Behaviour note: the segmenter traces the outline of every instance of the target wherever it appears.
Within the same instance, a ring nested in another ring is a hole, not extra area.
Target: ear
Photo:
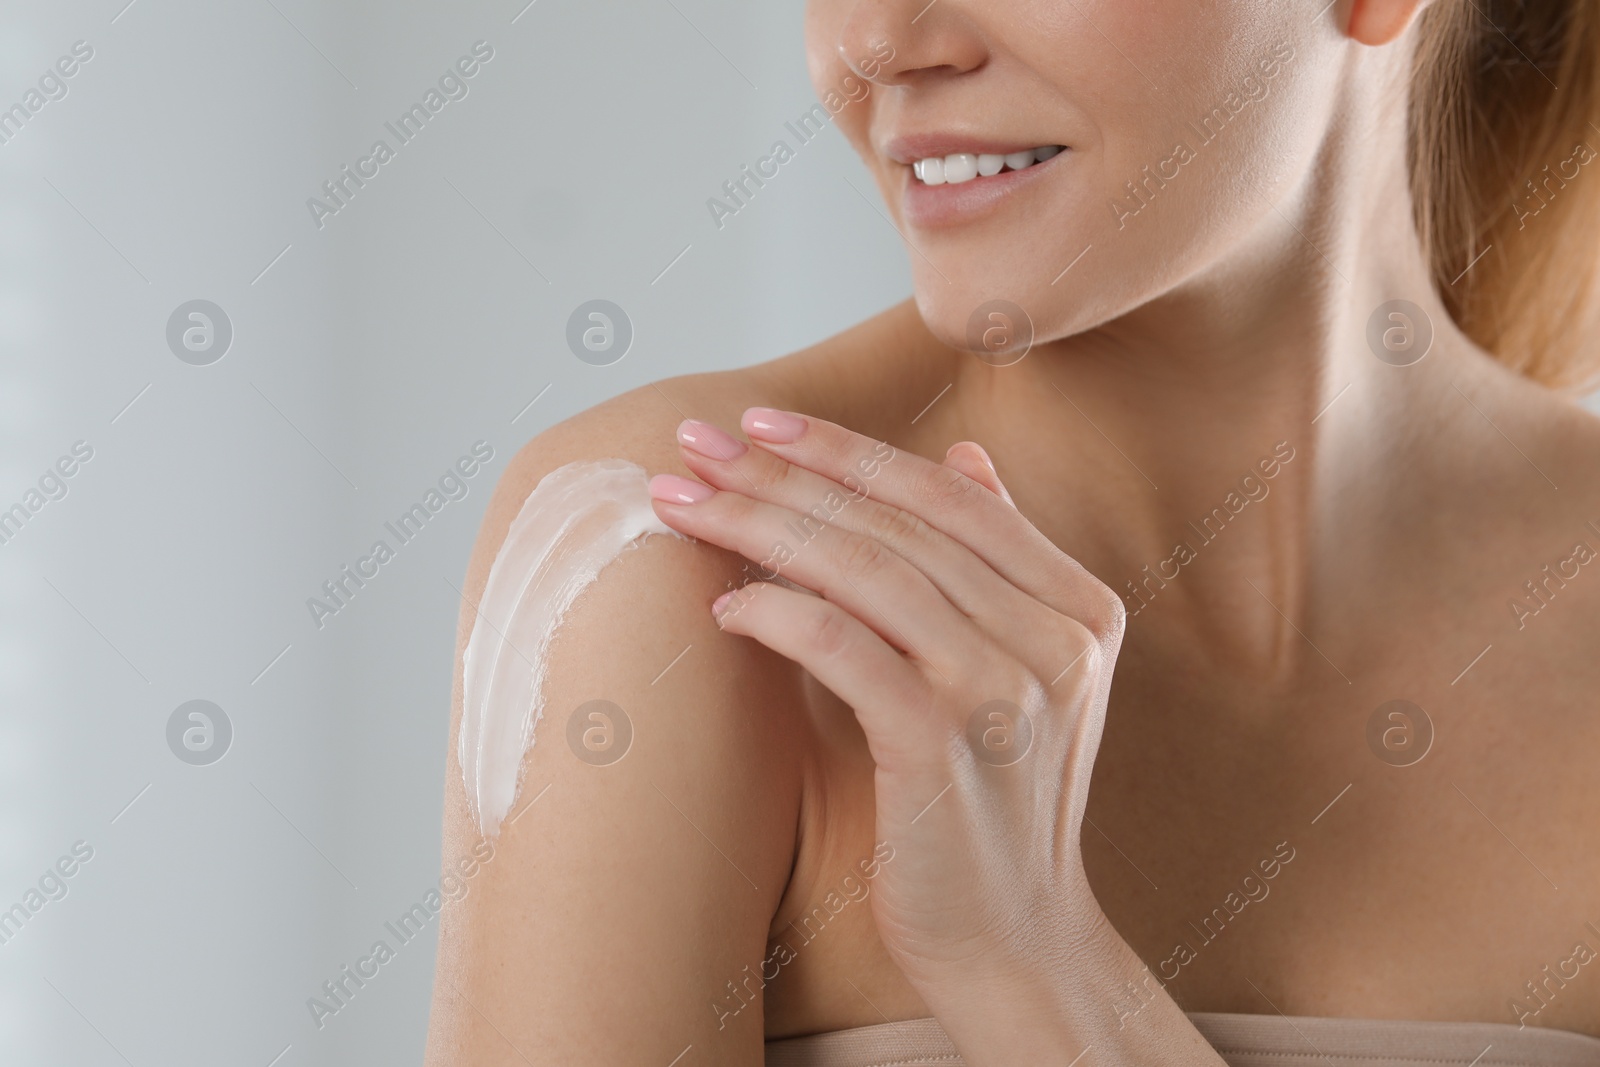
[[[1391,43],[1403,33],[1426,5],[1429,0],[1353,0],[1346,32],[1349,37],[1365,45],[1380,46]]]

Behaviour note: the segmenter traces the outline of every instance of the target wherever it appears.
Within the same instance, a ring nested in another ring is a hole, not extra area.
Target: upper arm
[[[468,810],[456,749],[462,698],[459,655],[445,797],[444,867],[447,879],[429,1046],[429,1064],[669,1064],[691,1044],[694,1064],[761,1064],[762,1022],[759,1009],[720,1016],[717,1004],[760,963],[793,856],[801,786],[801,715],[793,700],[795,667],[751,643],[718,630],[708,605],[738,574],[739,562],[716,548],[654,534],[607,566],[571,608],[549,649],[542,718],[524,760],[521,789],[496,839],[486,844]],[[507,471],[492,503],[466,581],[461,650],[507,527],[538,478],[576,455],[558,439],[536,441]],[[567,720],[577,706],[599,698],[621,707],[633,730],[626,756],[603,766],[581,760],[567,741]],[[615,451],[652,472],[681,470],[667,430],[665,447]],[[459,860],[472,856],[473,875],[463,876]]]

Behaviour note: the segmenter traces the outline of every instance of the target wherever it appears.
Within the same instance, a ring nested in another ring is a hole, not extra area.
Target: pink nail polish
[[[736,595],[737,590],[731,590],[721,595],[715,599],[711,607],[712,613],[714,617],[720,616],[724,610]]]
[[[684,420],[677,429],[678,440],[691,451],[708,458],[726,461],[738,458],[748,450],[746,445],[718,427],[698,420]]]
[[[703,502],[716,494],[714,490],[698,482],[672,474],[655,475],[649,482],[649,492],[653,499],[671,503],[688,505]]]
[[[754,407],[745,411],[741,420],[741,426],[750,437],[773,443],[791,443],[799,438],[806,428],[807,424],[804,418],[791,413],[764,407]]]

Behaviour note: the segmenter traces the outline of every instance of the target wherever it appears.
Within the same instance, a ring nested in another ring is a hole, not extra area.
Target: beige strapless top
[[[1600,1038],[1565,1031],[1489,1023],[1422,1022],[1210,1013],[1191,1013],[1188,1017],[1231,1067],[1437,1067],[1600,1067]],[[961,1067],[963,1061],[935,1019],[921,1019],[767,1042],[765,1067]]]

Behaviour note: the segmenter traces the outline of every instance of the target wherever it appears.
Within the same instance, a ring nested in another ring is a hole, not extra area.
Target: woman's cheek
[[[847,138],[853,149],[866,163],[875,176],[884,169],[883,162],[870,142],[871,112],[876,103],[876,96],[883,90],[873,85],[871,93],[859,102],[852,102],[835,116],[835,124],[843,135]],[[893,203],[889,198],[889,191],[885,189],[885,199]]]
[[[853,73],[840,56],[838,48],[843,26],[851,8],[857,0],[812,0],[807,4],[805,18],[805,37],[808,73],[815,93],[819,98],[831,88],[842,83],[845,77]]]

